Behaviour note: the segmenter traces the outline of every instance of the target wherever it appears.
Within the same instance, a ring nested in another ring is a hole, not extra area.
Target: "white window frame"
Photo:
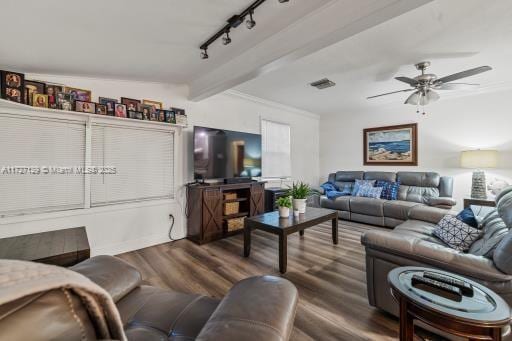
[[[292,174],[292,161],[291,157],[292,153],[292,132],[291,125],[287,123],[272,120],[261,117],[260,121],[262,140],[262,178],[267,179],[287,179],[291,178]],[[271,174],[272,175],[267,175],[265,171],[265,165],[266,161],[265,152],[265,148],[266,140],[264,128],[265,121],[271,124],[280,125],[287,127],[289,132],[289,144],[288,161],[287,159],[288,165],[288,174],[275,175]]]

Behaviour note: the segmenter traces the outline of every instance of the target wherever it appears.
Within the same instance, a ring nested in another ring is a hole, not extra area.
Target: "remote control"
[[[411,282],[413,286],[423,290],[428,291],[451,300],[459,302],[462,300],[462,294],[461,290],[457,287],[431,279],[427,278],[417,275],[413,275]]]
[[[423,273],[423,277],[431,279],[448,284],[449,285],[454,286],[459,288],[464,296],[467,296],[472,297],[474,294],[473,286],[470,284],[461,280],[460,280],[440,274],[432,272],[427,271]]]

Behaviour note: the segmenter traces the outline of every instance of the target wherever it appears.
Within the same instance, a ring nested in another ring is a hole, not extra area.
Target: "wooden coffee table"
[[[285,273],[287,269],[287,236],[293,233],[299,232],[302,237],[304,234],[304,230],[330,220],[332,221],[332,238],[334,244],[338,244],[338,214],[336,211],[319,208],[308,207],[305,214],[300,214],[299,218],[292,215],[288,218],[280,218],[278,211],[271,212],[245,219],[244,230],[244,256],[249,258],[251,247],[251,233],[253,229],[258,229],[270,233],[275,234],[279,236],[279,268],[281,273]]]

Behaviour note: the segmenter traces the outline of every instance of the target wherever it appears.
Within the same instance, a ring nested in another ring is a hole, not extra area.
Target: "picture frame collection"
[[[183,125],[187,125],[187,117],[184,109],[174,108],[164,109],[162,102],[146,99],[141,100],[124,97],[117,99],[105,97],[99,97],[97,102],[93,102],[91,90],[77,88],[34,80],[26,80],[24,74],[10,71],[0,71],[0,97],[7,100],[35,107],[81,112],[106,116],[161,122]]]

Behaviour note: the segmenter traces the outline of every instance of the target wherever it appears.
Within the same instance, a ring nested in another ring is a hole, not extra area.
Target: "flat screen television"
[[[193,139],[194,157],[194,179],[217,179],[242,178],[258,177],[262,176],[261,163],[262,148],[261,135],[227,130],[195,126]]]

